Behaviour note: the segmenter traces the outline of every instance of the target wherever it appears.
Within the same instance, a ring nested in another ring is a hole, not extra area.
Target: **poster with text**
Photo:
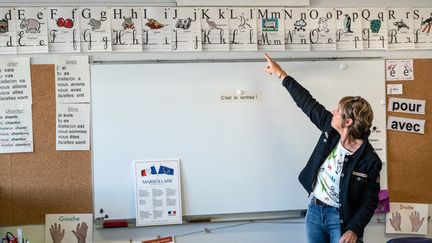
[[[284,11],[278,8],[257,8],[257,38],[258,50],[285,50],[284,22],[284,18],[283,17]]]
[[[88,61],[88,56],[59,56],[55,58],[55,63],[56,71],[55,75],[56,79],[56,103],[90,103],[90,69]]]
[[[60,242],[69,243],[76,243],[74,242],[83,243],[89,243],[93,242],[93,214],[45,214],[45,243],[62,243]]]
[[[180,160],[176,159],[174,160],[138,160],[134,161],[134,168],[136,185],[135,189],[136,199],[136,225],[139,226],[160,225],[171,224],[182,224],[181,184],[180,177]]]
[[[223,7],[212,7],[208,8],[201,8],[202,47],[203,51],[229,51],[229,17],[228,19],[229,12],[229,8]]]
[[[309,12],[307,8],[285,8],[283,12],[283,17],[285,21],[284,25],[285,31],[284,30],[285,38],[286,50],[295,51],[310,51],[310,30],[311,32],[310,26],[308,22],[308,14]]]
[[[335,9],[336,17],[336,42],[337,50],[363,50],[362,31],[362,21],[360,17],[360,13],[361,13],[360,9],[356,8],[339,8]]]
[[[415,47],[417,49],[431,49],[432,47],[432,8],[418,8],[413,10],[414,33]]]
[[[30,66],[30,58],[2,58],[0,61],[0,105],[13,104],[32,104],[32,91],[31,87]]]
[[[80,52],[81,47],[80,42],[80,34],[79,13],[77,7],[53,7],[47,9],[48,19],[48,26],[49,48],[49,52]]]
[[[57,114],[56,127],[56,150],[90,150],[90,104],[57,104],[56,109]]]
[[[411,9],[405,8],[394,8],[392,9],[387,9],[388,13],[387,27],[388,35],[388,49],[392,50],[409,49],[414,49],[415,45],[414,44],[415,41],[414,36],[414,23],[411,12]]]
[[[172,17],[171,23],[172,29],[172,51],[202,51],[201,30],[201,21],[198,15],[200,10],[197,8],[192,8],[180,7],[178,8],[173,8],[171,17]]]
[[[361,15],[362,17],[362,24],[363,30],[362,32],[363,46],[365,50],[385,50],[388,48],[387,31],[387,18],[385,17],[387,13],[385,8],[367,8],[363,10]]]
[[[80,9],[80,15],[81,13],[79,24],[80,22],[81,40],[81,52],[104,52],[112,50],[111,35],[111,31],[110,12],[108,7],[85,7]]]
[[[16,10],[18,19],[17,24],[17,43],[18,53],[47,53],[48,51],[47,19],[46,12],[46,8],[40,7],[36,7],[34,8],[20,8]]]
[[[230,50],[237,51],[256,51],[258,47],[257,46],[257,29],[256,8],[231,8],[229,17],[230,33]]]
[[[390,205],[390,212],[386,216],[386,233],[397,234],[410,234],[427,235],[428,210],[428,205],[426,204],[407,203],[399,202],[391,202]]]
[[[169,52],[172,50],[171,41],[171,20],[170,18],[171,8],[167,7],[143,7],[142,26],[142,45],[143,51],[152,51]]]
[[[2,8],[4,7],[0,8],[0,53],[3,54],[16,54],[17,52],[16,40],[17,34],[16,28],[17,26],[16,22],[17,20],[16,13],[15,9],[11,8]]]
[[[336,33],[336,28],[335,13],[334,9],[330,8],[318,8],[314,9],[309,9],[309,14],[310,18],[309,22],[311,30],[310,33],[311,50],[336,50],[336,39],[335,41]]]
[[[142,18],[141,9],[137,7],[111,7],[111,20],[112,42],[112,51],[142,51]]]
[[[20,105],[14,105],[0,106],[0,153],[10,153],[33,152],[33,142],[32,119],[32,113],[31,104],[24,104]]]

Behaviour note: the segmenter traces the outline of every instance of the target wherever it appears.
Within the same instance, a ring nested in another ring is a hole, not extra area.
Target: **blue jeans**
[[[314,200],[308,205],[308,210],[306,216],[306,225],[307,237],[308,243],[338,243],[341,237],[340,221],[339,214],[339,209],[334,207],[326,207],[319,205],[315,204]]]

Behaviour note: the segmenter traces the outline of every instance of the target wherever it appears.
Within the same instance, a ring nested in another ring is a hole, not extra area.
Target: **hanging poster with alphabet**
[[[89,121],[90,113],[90,104],[57,104],[56,107],[57,118],[56,123],[56,150],[90,150],[90,129],[90,119]]]
[[[111,21],[110,12],[108,7],[86,7],[84,8],[80,8],[80,21],[79,21],[81,33],[81,52],[104,52],[112,50],[111,35]]]
[[[410,60],[386,60],[386,80],[388,81],[409,80],[414,80],[413,59],[408,59]]]
[[[230,8],[230,50],[237,51],[257,51],[257,27],[256,10],[253,8]]]
[[[172,13],[172,49],[174,52],[185,51],[202,51],[201,28],[201,22],[199,14],[199,8],[185,8],[173,8]]]
[[[257,20],[258,24],[257,33],[257,38],[258,50],[285,50],[284,25],[284,20],[282,17],[283,11],[279,8],[257,8]]]
[[[143,51],[157,51],[168,52],[172,51],[171,40],[171,21],[170,17],[171,13],[171,8],[167,7],[143,7],[142,26],[142,47]]]
[[[203,51],[229,51],[229,8],[223,7],[210,7],[208,8],[201,8],[202,47]]]
[[[363,41],[364,49],[375,50],[386,50],[388,47],[387,34],[387,25],[386,8],[366,8],[361,11],[362,22],[363,30]]]
[[[137,160],[133,162],[136,186],[135,185],[136,207],[136,225],[139,226],[160,225],[173,224],[181,224],[182,222],[181,184],[180,177],[180,160],[177,159],[173,160],[152,160],[148,161],[142,160]]]
[[[409,203],[399,202],[390,202],[390,212],[386,214],[386,233],[393,234],[407,234],[426,235],[427,233],[428,215],[428,205],[426,204]]]
[[[333,8],[318,8],[314,9],[309,9],[309,18],[310,16],[309,22],[311,26],[310,38],[311,44],[311,50],[336,50],[336,41],[335,39],[336,35],[336,31],[335,12]]]
[[[142,18],[141,9],[137,7],[111,7],[111,18],[112,40],[112,51],[142,51]]]
[[[48,51],[47,19],[46,14],[46,8],[40,7],[36,8],[20,8],[16,10],[18,19],[17,24],[17,47],[18,53],[47,53]]]
[[[0,8],[0,53],[3,54],[16,54],[17,52],[16,39],[17,35],[16,28],[17,24],[16,23],[17,20],[16,13],[15,9],[11,8]]]
[[[431,49],[432,47],[432,8],[419,8],[417,9],[413,9],[414,32],[414,38],[415,48],[418,49]]]
[[[414,23],[411,12],[411,9],[405,8],[393,8],[391,9],[387,9],[388,13],[388,20],[387,24],[388,34],[388,49],[392,50],[405,49],[414,49]]]
[[[408,132],[420,134],[424,134],[424,128],[425,120],[415,119],[411,119],[402,117],[388,116],[387,121],[387,129],[390,130],[405,132]]]
[[[48,8],[47,12],[48,18],[48,27],[49,47],[49,51],[54,53],[57,52],[80,52],[81,47],[80,42],[80,34],[79,13],[77,7],[55,7],[53,8]]]
[[[59,56],[55,58],[55,65],[56,71],[55,75],[56,79],[56,103],[90,103],[90,69],[88,61],[88,56]]]
[[[93,214],[45,214],[45,243],[75,242],[82,243],[88,243],[93,242]],[[62,239],[60,241],[57,239]]]
[[[309,35],[311,30],[308,21],[308,14],[309,12],[307,8],[284,8],[284,17],[285,21],[284,25],[285,31],[284,30],[285,38],[285,49],[292,51],[310,51],[310,37]]]
[[[4,106],[0,106],[0,153],[12,153],[33,152],[33,144],[32,121],[32,104],[9,104]]]
[[[32,91],[31,87],[30,66],[30,58],[2,58],[0,61],[0,105],[17,104],[32,104]]]
[[[362,31],[362,22],[360,16],[360,9],[354,8],[341,8],[335,9],[336,17],[336,42],[337,50],[363,50]]]

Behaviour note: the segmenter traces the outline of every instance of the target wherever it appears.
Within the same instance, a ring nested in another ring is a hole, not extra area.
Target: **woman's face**
[[[340,132],[342,129],[343,128],[342,126],[341,109],[339,104],[332,112],[333,115],[331,123],[332,127],[336,130]]]

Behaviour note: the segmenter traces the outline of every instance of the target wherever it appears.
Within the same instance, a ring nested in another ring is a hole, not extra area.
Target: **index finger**
[[[265,57],[269,63],[272,59],[268,56],[268,54],[267,53],[264,53]]]

